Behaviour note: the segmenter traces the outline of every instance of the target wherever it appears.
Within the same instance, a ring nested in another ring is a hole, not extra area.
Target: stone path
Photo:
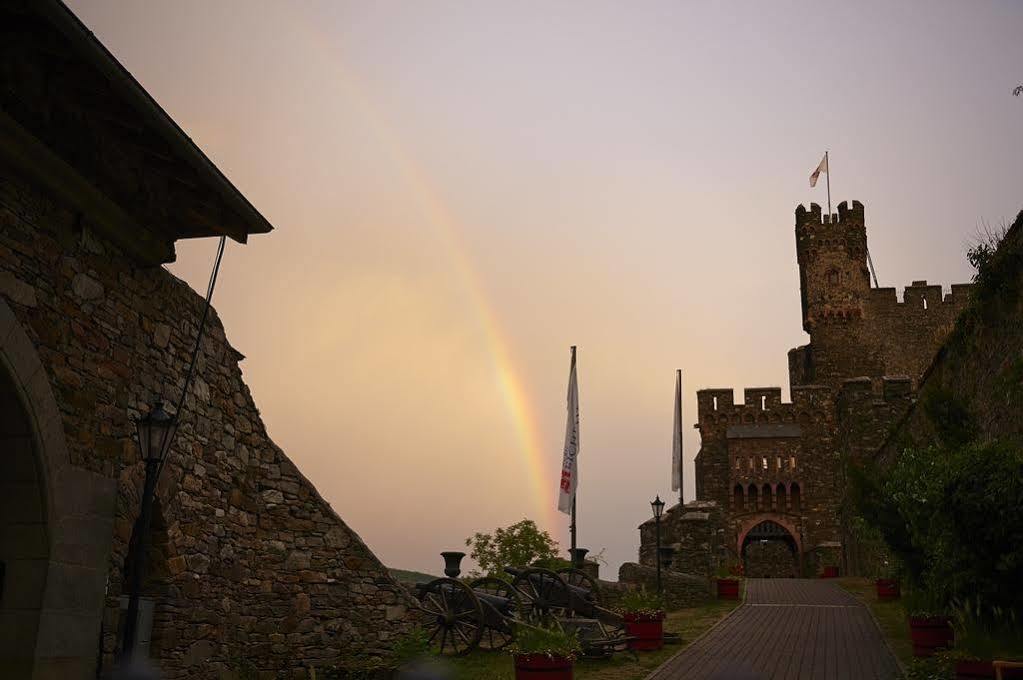
[[[775,680],[779,679],[870,680],[889,680],[900,677],[900,670],[866,608],[834,583],[823,580],[789,579],[747,579],[746,601],[720,624],[651,674],[647,680]]]

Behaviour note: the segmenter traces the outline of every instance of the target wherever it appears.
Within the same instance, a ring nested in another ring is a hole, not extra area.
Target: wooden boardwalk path
[[[866,608],[850,595],[833,583],[823,580],[789,579],[747,579],[746,601],[720,624],[651,674],[647,680],[778,680],[801,679],[844,680],[889,680],[900,677],[900,669]]]

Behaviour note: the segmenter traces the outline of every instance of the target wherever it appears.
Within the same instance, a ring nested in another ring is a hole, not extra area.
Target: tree
[[[524,519],[506,528],[497,528],[492,534],[478,532],[464,542],[471,549],[470,556],[479,566],[479,571],[485,574],[505,578],[504,567],[524,568],[539,560],[556,560],[558,545],[547,531],[541,531],[532,520]]]

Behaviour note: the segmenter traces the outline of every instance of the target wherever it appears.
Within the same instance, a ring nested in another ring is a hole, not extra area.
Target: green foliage
[[[1023,623],[1018,619],[1015,611],[998,606],[985,607],[979,600],[957,605],[953,610],[952,620],[955,631],[955,650],[961,658],[988,660],[998,659],[1005,660],[1017,660],[1023,658]]]
[[[1019,573],[1023,573],[1023,451],[1016,445],[1008,443],[987,443],[948,448],[906,449],[883,474],[875,469],[853,470],[850,476],[853,501],[862,517],[880,531],[889,548],[903,566],[914,592],[929,599],[928,609],[946,610],[956,602],[976,602],[983,612],[997,606],[1017,609],[1023,605],[1023,592],[1018,586]]]
[[[429,638],[425,630],[417,626],[397,639],[392,649],[393,659],[399,666],[420,659],[429,655]]]
[[[655,593],[648,592],[645,587],[636,589],[632,589],[626,592],[620,599],[617,608],[620,612],[636,614],[647,614],[652,615],[662,613],[665,608],[663,600],[660,596]]]
[[[471,537],[466,539],[465,544],[471,549],[470,556],[479,566],[479,571],[487,575],[503,577],[505,567],[525,568],[538,561],[556,559],[558,545],[547,531],[540,531],[533,520],[524,519],[517,523],[505,528],[498,528],[491,534],[478,532]]]
[[[571,561],[560,557],[549,557],[536,560],[529,566],[556,571],[572,567]]]
[[[744,575],[744,566],[742,562],[735,559],[730,558],[719,562],[715,574],[719,578],[741,579]]]
[[[540,654],[552,657],[559,657],[574,658],[581,652],[581,647],[577,637],[574,633],[567,633],[559,628],[529,625],[522,623],[515,625],[515,640],[505,649],[512,654]]]
[[[953,662],[945,655],[940,654],[927,658],[920,658],[914,659],[906,670],[906,680],[954,680],[955,676]]]
[[[962,400],[955,395],[949,388],[938,385],[933,385],[928,387],[923,396],[922,402],[925,414],[934,426],[940,440],[945,446],[954,447],[963,445],[976,438],[978,430],[971,413]]]

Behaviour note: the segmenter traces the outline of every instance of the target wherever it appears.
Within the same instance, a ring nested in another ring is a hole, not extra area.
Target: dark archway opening
[[[742,546],[742,556],[746,575],[755,578],[793,578],[797,576],[797,545],[795,539],[785,527],[773,521],[765,520],[752,528],[744,538]]]
[[[6,677],[30,677],[33,671],[37,636],[48,568],[49,546],[45,507],[44,483],[34,436],[28,415],[12,378],[0,363],[0,463],[4,471],[0,478],[0,665]]]

